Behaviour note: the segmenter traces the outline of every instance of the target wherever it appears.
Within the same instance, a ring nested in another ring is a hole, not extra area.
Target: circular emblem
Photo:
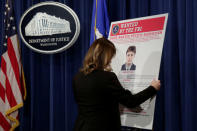
[[[78,38],[80,30],[80,25],[79,20],[77,16],[73,10],[67,6],[61,3],[53,2],[42,2],[31,7],[25,12],[21,18],[19,26],[20,35],[25,44],[33,50],[37,52],[48,54],[51,54],[60,52],[72,46]]]
[[[112,30],[112,32],[115,36],[119,31],[119,26],[117,25],[115,25]]]

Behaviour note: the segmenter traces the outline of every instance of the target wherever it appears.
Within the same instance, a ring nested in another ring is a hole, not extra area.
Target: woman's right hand
[[[160,85],[161,87],[160,80],[158,80],[154,79],[151,83],[151,87],[152,85],[156,90],[160,90]]]

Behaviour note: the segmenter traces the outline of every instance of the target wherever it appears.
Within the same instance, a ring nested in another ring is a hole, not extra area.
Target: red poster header
[[[111,30],[112,28],[111,34],[110,32],[110,36],[121,35],[136,33],[140,33],[145,32],[154,31],[163,30],[165,18],[165,16],[162,17],[154,18],[153,18],[141,20],[128,22],[120,23],[113,24]]]

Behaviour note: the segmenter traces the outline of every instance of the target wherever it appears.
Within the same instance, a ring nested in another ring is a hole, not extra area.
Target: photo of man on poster
[[[136,51],[136,46],[129,46],[126,52],[126,60],[125,64],[122,65],[121,70],[121,71],[126,70],[136,70],[136,66],[133,62],[134,57],[135,59]]]

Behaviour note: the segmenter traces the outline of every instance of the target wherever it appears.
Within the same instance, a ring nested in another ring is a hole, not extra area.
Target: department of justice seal
[[[56,2],[42,2],[31,7],[25,12],[21,18],[19,26],[20,35],[23,41],[28,47],[37,52],[47,54],[51,54],[60,52],[67,49],[73,45],[77,39],[79,35],[80,29],[80,25],[79,20],[77,16],[73,10],[64,4]]]

